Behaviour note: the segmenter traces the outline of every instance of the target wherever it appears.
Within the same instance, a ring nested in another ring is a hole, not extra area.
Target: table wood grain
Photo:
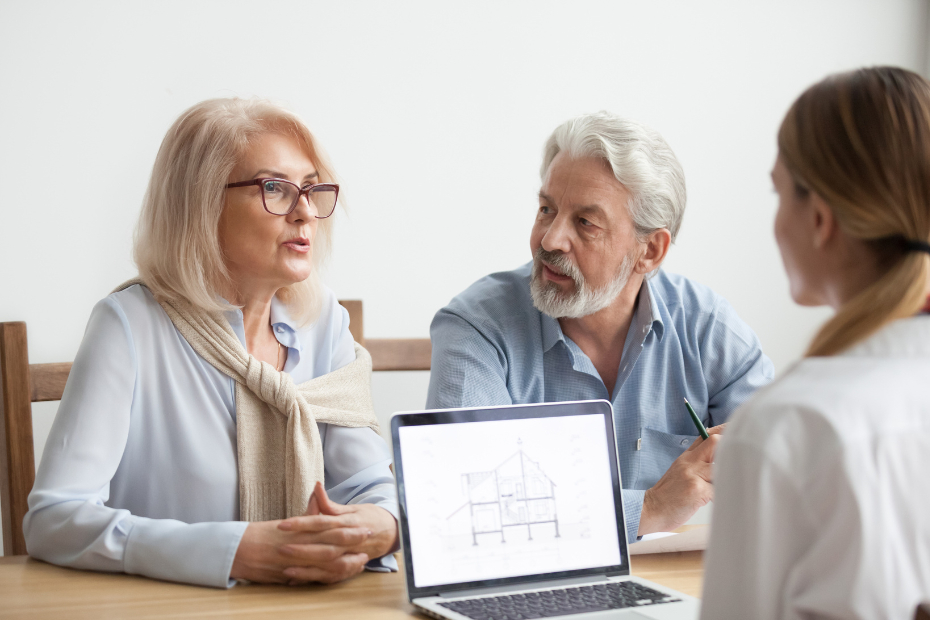
[[[408,619],[416,613],[407,601],[403,575],[399,573],[365,573],[344,583],[328,586],[316,585],[297,587],[245,584],[224,590],[162,582],[132,575],[98,573],[63,568],[22,556],[0,557],[0,618],[71,620],[125,618],[136,620],[171,618],[272,618],[276,620],[329,618],[336,619]],[[634,556],[632,566],[634,574],[692,595],[699,596],[702,582],[702,551]]]

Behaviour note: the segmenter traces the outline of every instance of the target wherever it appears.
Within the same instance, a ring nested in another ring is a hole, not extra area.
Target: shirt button
[[[681,440],[680,445],[685,446],[687,446],[691,440],[686,438]]]
[[[277,333],[283,333],[283,327],[279,326],[276,329]]]

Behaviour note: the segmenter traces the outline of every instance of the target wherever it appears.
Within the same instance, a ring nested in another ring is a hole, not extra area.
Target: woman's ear
[[[812,242],[815,249],[823,249],[834,240],[838,232],[838,223],[830,207],[822,197],[815,192],[811,192],[808,199],[810,203],[810,210]]]
[[[634,268],[635,273],[646,274],[651,272],[659,267],[665,258],[669,250],[671,242],[671,234],[667,229],[663,228],[650,232],[644,243],[645,251],[638,261]]]

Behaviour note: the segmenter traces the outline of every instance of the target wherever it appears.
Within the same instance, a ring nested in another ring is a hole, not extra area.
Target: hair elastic
[[[905,244],[906,250],[911,251],[924,252],[930,254],[930,244],[924,241],[916,240],[906,240]]]

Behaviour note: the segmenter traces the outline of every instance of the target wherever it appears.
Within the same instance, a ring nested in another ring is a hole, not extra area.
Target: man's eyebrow
[[[606,215],[606,210],[598,204],[587,205],[581,206],[575,209],[577,213],[594,213],[600,215]],[[553,204],[554,202],[551,197],[540,189],[538,196],[542,199]]]
[[[599,205],[593,204],[591,205],[585,205],[578,208],[577,211],[583,213],[592,213],[603,216],[606,215],[606,210]]]

